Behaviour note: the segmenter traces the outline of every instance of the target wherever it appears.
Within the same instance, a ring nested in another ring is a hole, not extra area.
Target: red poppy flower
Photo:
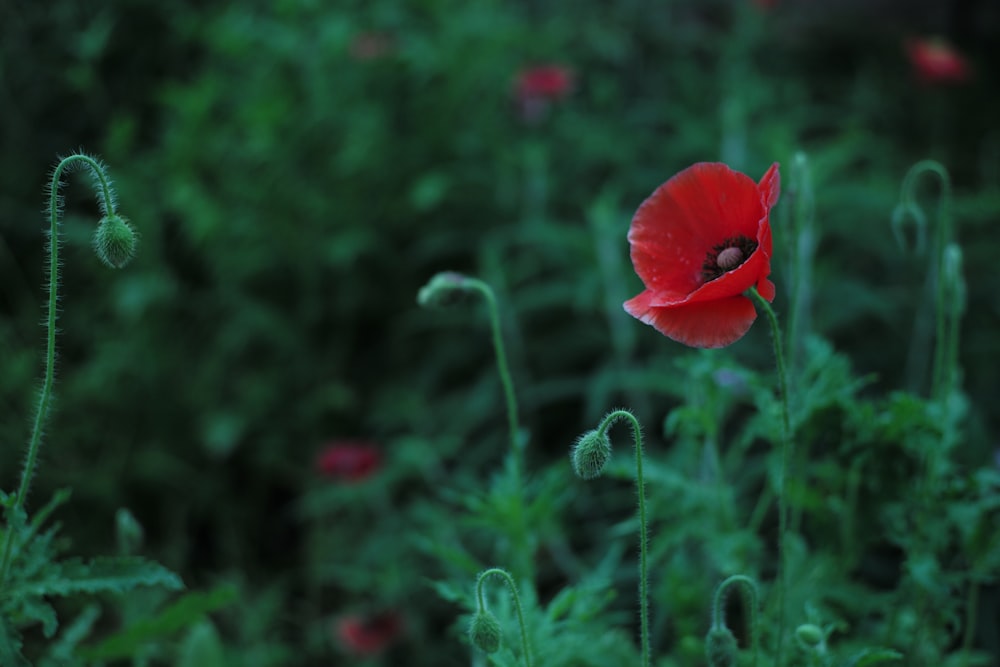
[[[382,458],[379,449],[373,445],[363,442],[343,441],[328,444],[318,455],[316,461],[317,470],[322,474],[328,477],[354,482],[360,481],[368,477],[376,471],[380,466]]]
[[[641,205],[632,220],[628,236],[632,262],[646,289],[623,305],[627,312],[674,340],[694,347],[715,348],[729,345],[745,335],[756,318],[754,304],[744,293],[753,286],[768,302],[774,298],[775,287],[768,279],[772,247],[769,213],[779,197],[780,183],[777,163],[773,164],[759,183],[721,163],[698,163],[677,174],[661,186]]]
[[[345,650],[356,655],[373,655],[381,652],[401,634],[403,625],[401,616],[395,612],[386,612],[375,616],[365,617],[355,615],[342,617],[335,622],[335,633],[338,640]]]
[[[966,81],[970,76],[970,68],[965,58],[948,44],[940,39],[915,39],[909,41],[906,46],[907,53],[918,77],[928,83],[958,83]]]
[[[391,37],[385,34],[374,32],[363,32],[356,35],[351,43],[349,51],[351,56],[356,60],[361,61],[368,61],[377,59],[390,54],[393,50],[393,41]]]
[[[551,100],[557,100],[566,96],[570,91],[572,84],[572,75],[569,69],[558,65],[545,65],[523,70],[518,75],[515,85],[515,92],[521,101],[532,99]]]

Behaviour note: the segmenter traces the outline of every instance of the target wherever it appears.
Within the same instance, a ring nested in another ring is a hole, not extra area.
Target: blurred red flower
[[[564,98],[570,93],[573,83],[572,71],[560,65],[544,65],[522,70],[517,76],[514,85],[514,95],[522,119],[528,123],[537,123],[546,117],[551,104]]]
[[[391,611],[372,616],[349,615],[339,618],[335,624],[335,634],[342,647],[348,652],[361,656],[373,655],[381,652],[401,635],[403,627],[402,618],[397,612]]]
[[[780,181],[777,162],[772,165],[759,183],[721,163],[698,163],[680,172],[656,189],[634,214],[628,236],[634,268],[647,289],[624,304],[625,311],[672,339],[695,348],[716,348],[729,345],[745,335],[756,318],[756,309],[745,292],[754,285],[763,298],[772,301],[776,290],[768,278],[773,244],[768,214],[779,197]]]
[[[327,444],[319,453],[316,460],[316,468],[324,476],[351,482],[359,482],[370,476],[380,467],[382,459],[380,450],[370,443],[357,441],[338,441]]]
[[[363,32],[356,35],[352,41],[349,50],[350,54],[355,60],[362,61],[374,60],[388,55],[393,51],[394,47],[392,38],[388,35],[375,32]]]
[[[967,60],[945,41],[938,39],[912,39],[906,43],[906,51],[918,78],[928,83],[960,83],[969,79],[971,73]]]
[[[530,98],[553,100],[561,99],[569,93],[572,86],[572,74],[570,70],[562,66],[556,65],[544,65],[523,70],[518,74],[515,86],[517,96],[522,100]]]

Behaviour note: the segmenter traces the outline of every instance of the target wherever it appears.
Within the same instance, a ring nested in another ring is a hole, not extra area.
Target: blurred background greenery
[[[55,157],[81,147],[105,159],[117,184],[122,209],[142,235],[139,256],[124,272],[107,272],[86,248],[97,216],[87,185],[73,180],[66,191],[57,401],[34,494],[41,499],[68,485],[75,493],[61,517],[77,551],[86,555],[113,551],[115,510],[127,506],[145,529],[147,553],[175,569],[195,588],[230,580],[241,588],[241,605],[222,621],[222,635],[244,651],[238,665],[353,663],[337,640],[338,619],[400,609],[408,637],[383,664],[460,664],[465,650],[449,631],[455,610],[427,588],[436,571],[412,526],[448,516],[432,502],[438,487],[488,474],[505,451],[502,403],[483,317],[476,308],[432,313],[416,309],[415,292],[436,271],[454,269],[480,276],[498,291],[533,463],[563,462],[570,442],[610,407],[624,402],[654,423],[678,404],[675,359],[688,353],[622,313],[621,302],[638,291],[624,241],[631,213],[658,184],[693,161],[721,160],[757,179],[772,161],[782,162],[786,198],[772,219],[777,247],[789,244],[790,207],[811,192],[817,240],[808,328],[833,342],[880,393],[906,387],[926,393],[927,378],[906,366],[914,319],[930,303],[923,289],[927,259],[897,245],[889,221],[904,173],[917,160],[934,157],[953,175],[956,236],[964,248],[968,301],[961,352],[972,416],[959,458],[988,462],[998,446],[1000,279],[993,267],[1000,205],[1000,7],[991,0],[846,2],[681,0],[594,2],[467,0],[274,0],[149,2],[145,0],[7,0],[0,5],[0,429],[0,485],[14,487],[41,369],[44,244],[43,191]],[[360,485],[330,479],[315,462],[328,442],[375,442],[383,470]],[[914,49],[932,38],[946,39],[965,71],[935,75]],[[765,369],[770,362],[766,331],[759,327],[726,354]],[[778,312],[788,310],[788,254],[774,262]],[[564,80],[532,91],[524,77],[540,66],[553,66]],[[808,157],[810,181],[789,181],[799,152]],[[933,225],[937,186],[921,191]]]

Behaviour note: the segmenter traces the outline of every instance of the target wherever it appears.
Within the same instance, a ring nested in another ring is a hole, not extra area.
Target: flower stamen
[[[702,268],[702,272],[705,282],[714,280],[727,272],[734,270],[744,263],[757,248],[757,242],[746,236],[740,235],[715,246],[707,255]]]

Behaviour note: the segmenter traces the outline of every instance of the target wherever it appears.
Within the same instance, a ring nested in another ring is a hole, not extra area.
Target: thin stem
[[[935,342],[931,396],[936,399],[941,399],[945,391],[947,355],[945,338],[946,328],[947,306],[945,302],[945,286],[942,279],[945,249],[951,238],[952,225],[951,210],[952,189],[949,175],[945,167],[935,160],[922,160],[911,167],[907,173],[902,184],[899,211],[912,215],[917,222],[921,232],[926,225],[926,219],[916,200],[916,189],[917,179],[925,173],[931,173],[937,176],[940,182],[936,236],[931,250],[932,254],[928,276],[928,282],[935,299]]]
[[[732,585],[741,584],[748,593],[750,612],[750,623],[753,658],[752,665],[756,666],[758,657],[759,643],[758,596],[756,582],[751,578],[745,575],[733,575],[724,580],[717,588],[714,598],[712,612],[712,628],[722,628],[727,627],[724,618],[724,610],[725,592]]]
[[[973,578],[970,584],[966,606],[966,616],[965,629],[962,644],[962,658],[961,667],[966,667],[968,664],[974,636],[979,602],[979,593],[980,589],[979,582]]]
[[[627,410],[620,409],[611,412],[604,419],[598,428],[598,435],[606,438],[606,432],[616,422],[623,419],[630,422],[632,429],[636,461],[636,478],[640,531],[639,594],[640,611],[642,663],[644,667],[650,667],[650,649],[648,607],[647,535],[648,530],[645,499],[643,465],[643,453],[641,427],[635,416]]]
[[[527,667],[531,667],[532,662],[527,633],[521,602],[514,579],[507,571],[501,568],[491,568],[484,571],[478,576],[476,589],[478,609],[481,611],[485,609],[485,601],[483,591],[484,582],[487,577],[494,575],[501,577],[506,583],[512,595],[520,628],[524,658]]]
[[[532,557],[525,515],[525,504],[523,481],[523,453],[519,436],[519,421],[515,390],[506,355],[497,300],[492,288],[484,281],[474,278],[465,278],[465,286],[480,293],[487,303],[497,367],[505,398],[507,410],[509,443],[512,460],[514,486],[516,490],[515,555],[519,563],[517,570],[518,576],[533,580],[531,561]]]
[[[75,154],[61,160],[53,172],[49,187],[49,214],[50,218],[48,307],[46,324],[47,332],[47,341],[44,378],[20,483],[12,513],[16,514],[22,510],[37,466],[37,458],[43,430],[50,411],[55,369],[56,322],[58,313],[59,251],[58,229],[60,208],[59,190],[62,173],[78,163],[90,171],[99,188],[98,204],[102,213],[107,216],[115,213],[115,197],[103,165],[93,158],[82,154]],[[8,529],[0,562],[0,583],[5,582],[10,570],[13,545],[13,530]]]
[[[788,470],[792,447],[786,372],[781,331],[777,318],[769,302],[760,295],[752,286],[747,292],[756,304],[767,316],[771,329],[781,398],[782,416],[781,456],[778,499],[779,507],[779,525],[778,606],[779,626],[775,666],[780,667],[782,663],[783,641],[786,617],[785,602],[787,583],[787,557],[786,553],[788,510],[787,506],[788,486]]]

